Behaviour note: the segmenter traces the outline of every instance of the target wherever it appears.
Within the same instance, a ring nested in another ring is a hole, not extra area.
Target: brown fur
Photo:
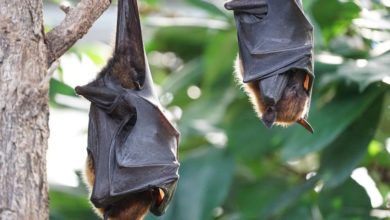
[[[107,74],[108,74],[114,77],[124,88],[131,89],[137,88],[140,86],[136,85],[135,86],[134,80],[136,75],[135,70],[128,65],[127,64],[125,58],[116,58],[121,56],[115,56],[109,60],[107,66],[102,69],[97,78],[100,78]],[[131,75],[127,74],[129,73],[129,68],[131,68]]]
[[[300,72],[295,72],[292,74],[290,74],[289,80],[282,96],[280,100],[276,103],[275,107],[277,114],[275,124],[279,125],[286,126],[298,121],[299,119],[303,118],[307,111],[307,107],[309,98],[306,91],[304,89],[304,81],[306,78],[306,73]],[[262,97],[258,85],[258,81],[243,83],[243,76],[244,70],[241,61],[239,57],[237,57],[235,66],[236,72],[236,77],[240,84],[242,84],[252,103],[255,110],[260,118],[266,113],[267,106]]]
[[[110,210],[108,218],[110,220],[143,220],[147,213],[150,207],[154,201],[153,200],[152,191],[148,190],[142,192],[130,194],[123,199],[115,203]],[[95,182],[95,173],[93,161],[90,155],[88,155],[86,163],[85,176],[85,181],[88,187],[92,193],[93,186]],[[95,208],[96,213],[103,218],[105,209],[101,208]]]

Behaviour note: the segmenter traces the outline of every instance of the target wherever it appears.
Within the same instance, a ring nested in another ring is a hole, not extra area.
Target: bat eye
[[[309,91],[309,85],[310,79],[309,74],[306,74],[305,77],[303,84],[303,86],[305,90],[305,91]]]

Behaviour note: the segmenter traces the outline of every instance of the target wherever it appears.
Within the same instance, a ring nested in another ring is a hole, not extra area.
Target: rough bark
[[[48,123],[48,92],[50,76],[47,71],[48,65],[58,58],[80,38],[84,35],[92,24],[109,5],[110,0],[82,0],[74,10],[70,9],[66,18],[59,27],[52,30],[45,40],[43,29],[42,0],[0,0],[0,220],[25,220],[41,220],[48,219],[48,190],[46,174],[46,158],[47,142],[49,134]]]
[[[47,62],[46,47],[44,43],[42,9],[42,0],[0,0],[0,171],[0,219],[4,220],[11,219],[48,219],[48,204],[46,174],[46,156],[47,140],[49,135],[48,126],[48,79],[46,79]]]
[[[48,63],[50,64],[60,57],[62,55],[79,39],[86,34],[89,29],[97,18],[110,6],[111,0],[81,0],[75,8],[67,8],[63,9],[67,14],[65,18],[60,25],[56,27],[48,33],[46,37],[46,41],[48,46]]]

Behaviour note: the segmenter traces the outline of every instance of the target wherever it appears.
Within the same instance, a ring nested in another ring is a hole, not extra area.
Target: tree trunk
[[[0,0],[0,220],[12,219],[41,220],[48,219],[48,200],[46,170],[46,158],[47,140],[49,135],[48,124],[48,90],[49,80],[47,74],[47,50],[44,41],[43,27],[42,0]]]

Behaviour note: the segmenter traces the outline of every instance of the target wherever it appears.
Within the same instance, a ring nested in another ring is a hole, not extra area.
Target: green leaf
[[[341,66],[337,72],[337,76],[353,82],[358,83],[360,90],[362,91],[371,84],[376,82],[381,81],[387,77],[390,77],[389,71],[390,61],[390,53],[381,56],[370,60],[359,60],[364,63],[360,67],[358,61],[350,61]]]
[[[304,205],[300,203],[299,203],[293,207],[290,208],[286,211],[285,211],[284,215],[277,219],[282,220],[296,220],[311,219],[315,219],[313,216],[313,208],[308,205]]]
[[[281,196],[267,204],[264,208],[261,209],[260,213],[260,218],[257,219],[269,219],[276,216],[289,206],[295,202],[305,193],[309,190],[313,189],[318,180],[317,176],[312,178],[297,186],[292,189],[287,191],[281,195]]]
[[[229,107],[228,111],[225,115],[224,124],[227,131],[228,141],[228,148],[232,151],[234,156],[244,161],[251,160],[256,160],[264,155],[265,153],[274,151],[282,141],[285,133],[282,128],[275,127],[271,129],[267,129],[263,124],[254,111],[247,98],[245,98],[238,100],[238,99]]]
[[[184,123],[189,122],[196,120],[203,120],[210,124],[217,124],[223,118],[227,108],[230,104],[230,103],[234,101],[235,96],[235,92],[230,87],[225,90],[221,90],[217,91],[213,94],[208,93],[208,96],[193,102],[184,110],[182,122]]]
[[[50,84],[49,95],[52,99],[57,94],[67,95],[68,96],[72,96],[76,97],[77,96],[73,88],[59,80],[53,78],[50,80]]]
[[[269,175],[271,176],[263,176],[255,182],[242,182],[242,177],[234,187],[234,193],[230,198],[233,205],[240,214],[240,219],[265,219],[263,214],[262,218],[259,218],[259,210],[268,211],[263,209],[271,208],[271,202],[274,201],[277,203],[283,197],[285,192],[288,191],[289,185],[285,177],[278,177]],[[292,200],[299,199],[299,196],[291,198]],[[276,203],[272,206],[276,207]]]
[[[99,218],[93,212],[91,206],[88,201],[88,197],[85,193],[76,194],[76,190],[71,188],[65,187],[56,187],[55,191],[52,189],[49,194],[50,198],[49,209],[50,207],[50,219],[53,220],[79,219],[88,220],[96,220]]]
[[[363,94],[355,90],[350,91],[346,90],[338,92],[333,100],[325,106],[318,109],[314,102],[311,108],[309,119],[315,130],[313,135],[308,134],[307,131],[301,128],[295,130],[286,141],[281,152],[284,160],[289,160],[298,158],[308,153],[321,150],[330,145],[349,125],[360,117],[363,117],[366,109],[369,109],[374,101],[383,91],[372,86],[371,88],[366,90]]]
[[[338,220],[341,219],[349,219],[364,220],[375,219],[370,216],[371,209],[371,204],[368,196],[364,189],[353,180],[349,178],[345,183],[335,188],[326,190],[322,190],[319,195],[319,206],[324,219]]]
[[[170,92],[176,95],[181,95],[178,93],[184,93],[185,96],[186,92],[182,92],[186,90],[188,86],[195,84],[198,82],[201,76],[202,70],[202,63],[199,59],[195,59],[193,60],[188,62],[178,71],[173,73],[167,77],[161,86],[162,88],[162,93]]]
[[[326,187],[335,187],[349,177],[353,170],[362,160],[366,154],[368,146],[374,136],[381,113],[382,107],[383,95],[380,95],[361,115],[361,116],[348,126],[348,128],[323,151],[321,158],[321,163],[319,173],[324,181]]]
[[[231,31],[226,33],[222,32],[218,34],[211,40],[207,46],[204,57],[203,55],[205,66],[205,73],[203,78],[204,88],[216,91],[215,90],[226,87],[232,84],[234,78],[233,74],[234,70],[233,69],[234,61],[237,55],[237,41],[236,32]],[[221,50],[223,50],[223,55],[221,54]]]
[[[358,5],[352,1],[327,0],[318,0],[313,3],[311,8],[314,18],[321,29],[322,34],[327,41],[331,38],[335,36],[339,35],[345,32],[352,22],[352,19],[357,18],[359,15],[360,9]]]
[[[196,151],[183,161],[179,171],[180,177],[175,195],[171,204],[166,214],[158,219],[165,220],[203,220],[212,219],[213,210],[221,205],[226,197],[229,190],[233,175],[233,161],[230,155],[224,150],[219,150],[215,148],[207,148],[206,150]],[[149,220],[158,218],[149,215],[147,219]]]
[[[147,51],[151,51],[155,50],[160,51],[170,51],[175,53],[186,61],[196,58],[203,53],[205,46],[211,37],[217,33],[211,31],[207,28],[202,27],[182,26],[170,26],[168,27],[163,27],[158,29],[153,38],[147,45]]]
[[[369,50],[368,46],[364,41],[362,37],[355,35],[353,36],[340,36],[333,39],[330,43],[330,51],[341,56],[349,58],[365,58],[369,55]]]

